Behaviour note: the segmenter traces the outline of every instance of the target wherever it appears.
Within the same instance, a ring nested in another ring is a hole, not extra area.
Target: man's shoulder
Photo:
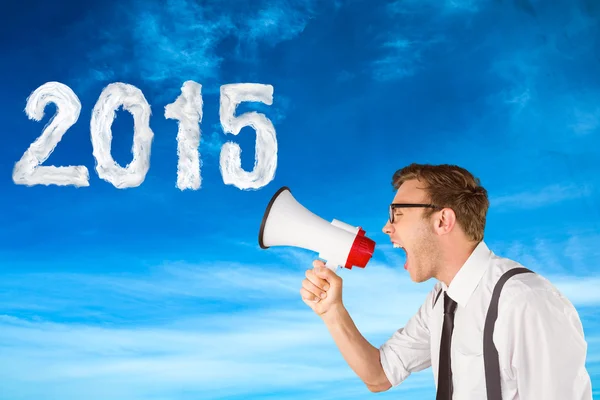
[[[518,273],[509,278],[503,286],[502,293],[510,293],[515,295],[519,293],[537,290],[553,290],[555,288],[551,282],[537,271],[517,261],[504,257],[492,253],[491,260],[491,270],[490,283],[495,285],[505,273],[511,270],[519,268],[524,268],[530,270],[531,272]]]
[[[534,302],[530,300],[537,299],[542,301],[538,304],[543,304],[544,299],[548,299],[558,300],[568,306],[572,306],[569,301],[559,290],[553,283],[539,272],[514,260],[499,256],[493,254],[492,259],[492,278],[490,282],[494,286],[505,273],[516,268],[525,268],[531,271],[517,274],[514,275],[507,280],[502,288],[500,299],[499,312],[502,307],[503,302],[505,306],[519,304],[525,306],[526,301],[532,306]]]

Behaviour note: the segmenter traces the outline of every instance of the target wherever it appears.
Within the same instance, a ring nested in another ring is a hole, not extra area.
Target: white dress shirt
[[[505,283],[499,300],[498,313],[493,336],[499,359],[503,400],[592,400],[591,380],[585,366],[587,347],[581,322],[574,306],[547,279],[534,272],[514,275]],[[443,318],[443,292],[433,307],[435,297],[440,289],[447,290],[448,296],[457,302],[451,346],[451,365],[453,376],[453,400],[487,400],[483,351],[483,332],[486,315],[495,284],[504,272],[522,265],[511,260],[496,256],[482,240],[448,286],[438,281],[416,314],[386,342],[379,348],[381,363],[388,379],[395,388],[413,372],[420,371],[431,366],[437,389],[439,353]]]

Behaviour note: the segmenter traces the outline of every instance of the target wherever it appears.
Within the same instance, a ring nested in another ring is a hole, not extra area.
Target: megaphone
[[[364,235],[365,231],[360,227],[355,227],[335,219],[331,223],[314,214],[303,206],[293,197],[289,188],[285,186],[277,191],[268,204],[261,223],[258,239],[259,245],[263,250],[273,246],[291,246],[307,249],[319,253],[319,258],[326,260],[326,267],[336,272],[339,267],[350,269],[354,266],[364,268],[371,258],[375,248],[375,242]]]

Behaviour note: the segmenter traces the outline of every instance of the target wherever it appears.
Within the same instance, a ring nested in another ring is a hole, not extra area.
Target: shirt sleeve
[[[419,309],[416,314],[412,316],[404,327],[399,329],[379,348],[381,364],[386,376],[393,387],[397,386],[408,377],[411,373],[420,371],[431,366],[430,342],[429,319],[433,303],[433,296],[438,290],[436,285]]]
[[[520,400],[562,400],[566,399],[577,400],[592,400],[590,377],[585,367],[587,344],[585,340],[582,325],[576,310],[569,301],[551,290],[537,289],[527,291],[512,300],[501,322],[500,313],[494,334],[494,340],[499,351],[503,350],[505,359],[501,363],[512,377],[516,380]]]

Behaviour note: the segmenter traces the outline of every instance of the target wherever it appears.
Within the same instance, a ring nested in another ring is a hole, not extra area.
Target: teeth
[[[393,242],[393,247],[396,248],[402,248],[402,246],[398,245],[400,244],[394,243]]]

